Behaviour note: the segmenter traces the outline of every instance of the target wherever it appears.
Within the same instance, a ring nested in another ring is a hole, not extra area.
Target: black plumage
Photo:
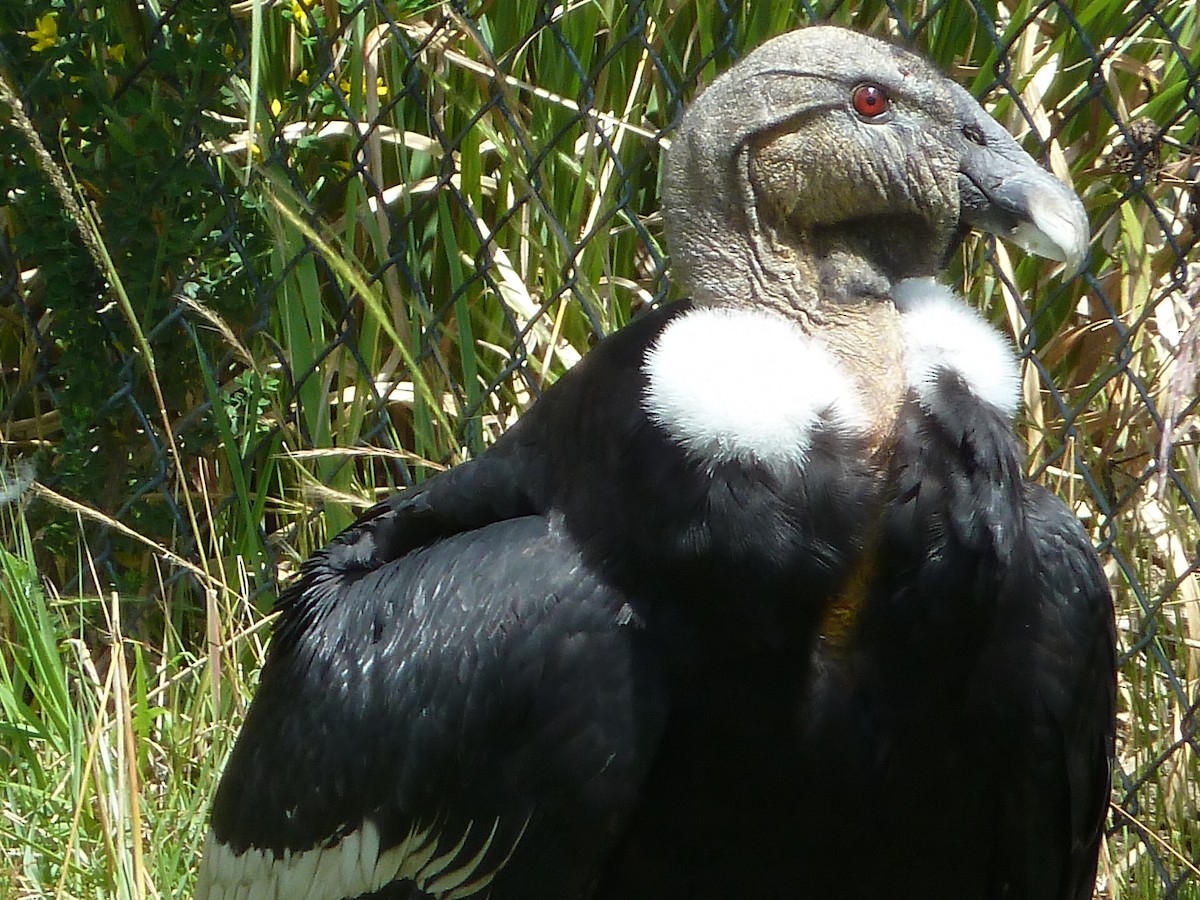
[[[1077,198],[1034,164],[968,96],[911,53],[848,31],[814,27],[769,43],[716,82],[687,115],[669,156],[664,213],[679,271],[697,298],[652,311],[598,345],[484,455],[384,502],[314,556],[285,595],[262,680],[216,797],[199,897],[584,898],[1003,898],[1081,900],[1090,896],[1106,807],[1114,706],[1112,613],[1105,579],[1083,529],[1061,502],[1023,477],[1021,449],[1011,429],[1017,369],[999,339],[930,281],[963,223],[998,230],[1039,251],[1078,263],[1087,233]]]

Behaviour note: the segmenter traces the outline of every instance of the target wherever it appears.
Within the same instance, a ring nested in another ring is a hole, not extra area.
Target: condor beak
[[[1089,228],[1082,202],[1071,189],[1037,164],[994,119],[978,114],[979,107],[972,101],[974,113],[963,125],[959,182],[962,222],[1011,241],[1031,253],[1064,263],[1064,277],[1071,277],[1080,271],[1088,250]]]

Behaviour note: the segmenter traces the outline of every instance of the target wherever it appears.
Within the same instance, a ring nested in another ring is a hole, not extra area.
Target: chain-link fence
[[[1023,348],[1031,471],[1070,501],[1097,541],[1117,593],[1123,674],[1113,816],[1100,882],[1107,896],[1200,897],[1196,714],[1200,661],[1200,586],[1195,575],[1200,505],[1195,382],[1200,363],[1197,150],[1200,18],[1192,2],[865,2],[861,3],[489,2],[468,6],[386,0],[295,0],[222,6],[43,2],[0,12],[0,60],[12,101],[0,137],[0,436],[9,469],[38,482],[27,510],[48,579],[65,590],[118,590],[131,612],[200,633],[202,599],[213,590],[267,600],[299,559],[350,520],[358,506],[483,448],[594,340],[669,293],[659,218],[657,167],[677,113],[701,85],[769,35],[824,19],[892,36],[931,55],[1084,198],[1096,238],[1083,276],[1064,284],[1050,266],[973,237],[953,261],[953,277]],[[87,565],[75,550],[83,523]]]

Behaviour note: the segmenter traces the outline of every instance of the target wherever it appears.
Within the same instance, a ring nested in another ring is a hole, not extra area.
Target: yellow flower
[[[310,77],[307,69],[299,71],[295,79],[299,84],[306,86],[310,85]]]
[[[119,64],[123,65],[125,63],[126,47],[122,42],[108,47],[109,57]]]
[[[380,100],[388,95],[389,89],[381,76],[376,79],[376,95]],[[348,79],[344,79],[339,82],[339,87],[344,95],[350,96],[351,88],[351,84]],[[363,89],[364,96],[366,92],[366,84],[364,79]]]
[[[37,19],[35,29],[23,33],[35,42],[32,48],[33,52],[43,52],[56,46],[58,42],[57,12],[50,12]]]
[[[311,15],[307,10],[314,4],[303,0],[291,0],[290,7],[292,19],[296,26],[300,29],[303,34],[307,36],[310,32],[312,20]]]
[[[282,111],[283,107],[281,102],[278,98],[271,100],[270,106],[270,110],[273,116],[278,117]]]

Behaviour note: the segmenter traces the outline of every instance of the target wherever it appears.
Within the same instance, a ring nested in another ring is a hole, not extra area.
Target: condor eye
[[[852,93],[852,104],[855,112],[864,119],[874,119],[888,112],[890,108],[889,99],[884,89],[878,85],[869,83],[857,86]]]

